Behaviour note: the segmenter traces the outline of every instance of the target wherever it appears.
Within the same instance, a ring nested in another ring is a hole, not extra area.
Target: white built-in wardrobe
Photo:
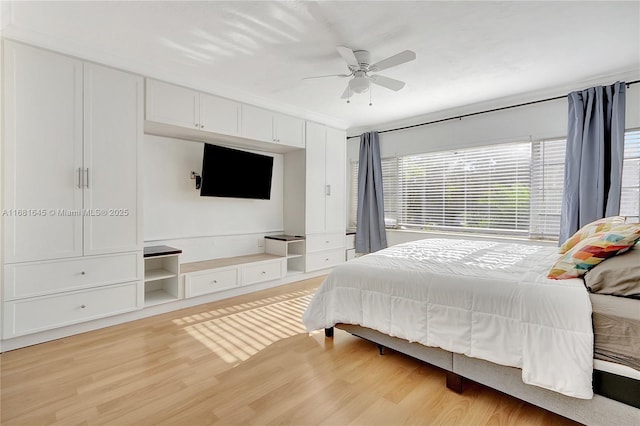
[[[140,177],[140,149],[143,132],[143,79],[139,76],[5,40],[4,45],[4,122],[2,243],[3,253],[3,339],[10,338],[138,309],[142,306],[143,276]]]

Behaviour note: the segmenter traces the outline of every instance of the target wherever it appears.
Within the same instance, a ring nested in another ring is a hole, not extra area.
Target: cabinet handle
[[[86,177],[86,188],[89,188],[89,168],[87,168],[85,169]]]
[[[213,282],[213,284],[217,284],[217,280],[213,280],[212,284]]]
[[[199,124],[197,123],[195,123],[195,127],[198,128],[199,126]]]
[[[85,271],[81,271],[80,275],[81,274],[82,275],[86,275],[86,272]]]
[[[200,128],[204,128],[205,126],[204,125],[200,125]]]
[[[329,196],[331,195],[331,185],[326,185],[326,195]]]
[[[82,168],[78,168],[78,187],[80,190],[83,186],[83,179]]]
[[[267,273],[264,271],[262,271],[261,274],[263,274],[263,275]]]
[[[79,307],[82,309],[86,308],[86,306],[87,305],[83,304]]]

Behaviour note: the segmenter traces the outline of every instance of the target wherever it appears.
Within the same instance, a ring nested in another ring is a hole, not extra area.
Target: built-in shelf
[[[145,306],[155,305],[176,300],[183,297],[180,290],[179,275],[180,271],[179,262],[179,255],[182,251],[173,247],[163,246],[153,246],[144,248],[145,276],[144,274],[145,290]]]
[[[290,275],[304,272],[304,266],[305,241],[304,237],[285,235],[265,236],[266,243],[264,252],[280,256],[283,256],[287,258],[287,275]]]
[[[177,277],[178,274],[165,269],[159,268],[160,269],[146,270],[144,280],[146,282],[164,279],[167,278]]]
[[[146,307],[160,304],[173,301],[177,299],[174,295],[165,291],[161,289],[157,289],[159,290],[145,291],[145,305]]]

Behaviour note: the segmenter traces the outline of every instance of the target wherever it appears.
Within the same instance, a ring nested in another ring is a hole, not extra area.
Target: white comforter
[[[558,255],[555,247],[449,239],[427,239],[398,245],[351,261],[336,268],[331,272],[314,297],[303,316],[303,320],[308,331],[330,327],[338,323],[356,324],[377,330],[389,335],[504,365],[521,368],[523,382],[582,399],[592,398],[593,335],[591,321],[591,304],[581,279],[555,281],[547,279],[545,275]]]

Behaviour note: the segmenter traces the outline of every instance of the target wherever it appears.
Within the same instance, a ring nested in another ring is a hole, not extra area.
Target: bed
[[[479,382],[586,424],[640,424],[640,409],[634,405],[634,392],[640,393],[640,374],[636,368],[621,361],[617,355],[628,331],[637,332],[640,328],[630,327],[640,309],[640,300],[588,293],[582,278],[551,280],[546,277],[552,260],[558,257],[557,247],[452,239],[427,239],[398,245],[353,260],[334,269],[320,287],[304,314],[303,320],[308,330],[326,329],[329,337],[334,326],[366,339],[426,361],[447,371],[447,386],[461,392],[462,377]],[[626,313],[625,324],[616,339],[604,337],[612,323],[619,324],[622,312]],[[638,356],[635,347],[628,347],[629,351],[621,355],[628,360]],[[624,300],[624,309],[606,298]],[[594,361],[594,334],[597,342]]]

